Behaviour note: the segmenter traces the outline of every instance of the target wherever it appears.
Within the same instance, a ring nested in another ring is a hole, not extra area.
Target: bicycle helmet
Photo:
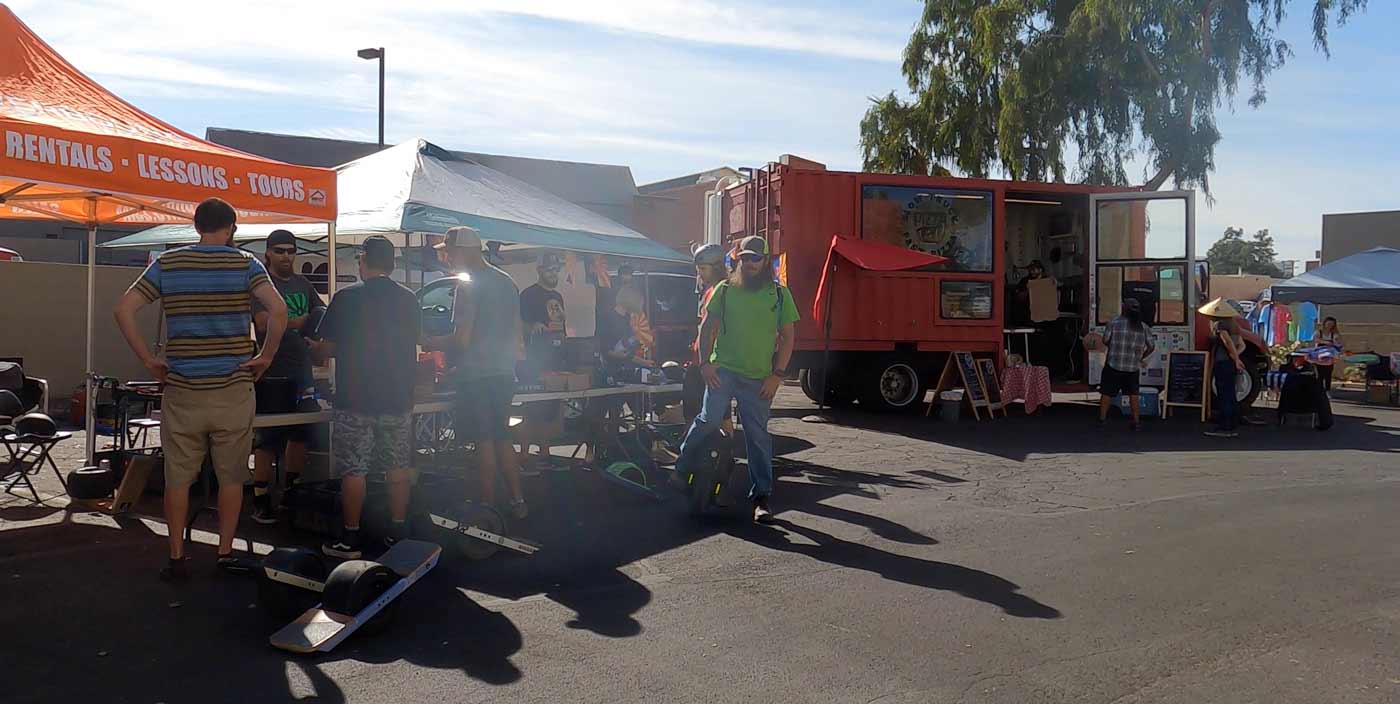
[[[666,361],[661,365],[661,370],[666,379],[673,383],[679,383],[683,382],[685,375],[684,367],[675,361]]]
[[[692,253],[693,257],[693,262],[695,265],[706,264],[716,265],[723,264],[725,259],[725,253],[723,247],[718,244],[705,244],[694,249]]]

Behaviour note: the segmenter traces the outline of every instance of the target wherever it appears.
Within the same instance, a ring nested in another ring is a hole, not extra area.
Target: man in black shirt
[[[360,519],[366,491],[366,472],[386,471],[390,491],[391,529],[386,542],[390,545],[405,536],[410,487],[408,474],[420,311],[414,293],[388,278],[394,267],[395,247],[384,237],[372,236],[360,247],[359,262],[361,282],[336,293],[319,329],[322,340],[316,346],[316,355],[337,358],[332,437],[334,470],[342,477],[341,485],[344,531],[338,540],[323,545],[323,552],[334,557],[357,559],[361,556]]]
[[[566,336],[566,319],[563,295],[557,290],[563,265],[559,257],[551,252],[542,255],[537,270],[539,281],[522,291],[520,297],[521,318],[524,325],[528,376],[534,377],[543,372],[561,371],[563,343]],[[521,462],[527,474],[535,470],[529,456],[530,444],[538,445],[540,463],[546,468],[552,468],[549,442],[561,432],[561,403],[557,401],[543,401],[529,404],[524,408],[525,426],[521,451]]]
[[[320,407],[316,402],[311,358],[305,337],[313,332],[325,305],[309,280],[295,272],[297,246],[295,237],[288,230],[274,230],[265,241],[265,261],[269,275],[287,307],[288,322],[276,355],[264,376],[256,384],[257,413],[285,413],[297,410],[319,411]],[[305,425],[258,429],[255,434],[253,486],[254,506],[251,518],[258,523],[271,524],[276,522],[269,491],[273,459],[281,451],[286,483],[290,484],[304,470],[306,455],[306,434]],[[254,322],[259,344],[265,343],[269,313],[256,299],[253,304]]]

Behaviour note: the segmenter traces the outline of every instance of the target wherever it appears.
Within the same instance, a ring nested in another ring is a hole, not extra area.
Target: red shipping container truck
[[[1084,337],[1118,316],[1123,298],[1138,298],[1155,332],[1158,351],[1141,375],[1144,385],[1162,386],[1167,351],[1205,348],[1209,328],[1194,311],[1207,297],[1209,277],[1204,262],[1195,262],[1194,194],[1069,184],[828,171],[819,163],[787,156],[717,194],[719,222],[707,226],[708,237],[730,242],[755,233],[767,238],[802,314],[792,371],[799,374],[804,392],[817,401],[825,383],[827,402],[894,410],[919,408],[951,351],[968,351],[1004,366],[1007,349],[1051,370],[1057,390],[1086,390],[1095,382],[1103,361],[1084,347]],[[943,255],[948,262],[914,271],[868,272],[837,256],[830,277],[830,330],[811,315],[833,234]],[[1256,337],[1247,353],[1251,373],[1242,375],[1237,395],[1248,402],[1257,394],[1268,359]],[[1032,262],[1040,262],[1055,284],[1020,285]],[[1031,309],[1028,289],[1055,297]]]

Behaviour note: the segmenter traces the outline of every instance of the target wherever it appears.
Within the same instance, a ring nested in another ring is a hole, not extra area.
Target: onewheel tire
[[[327,577],[324,590],[321,596],[322,610],[354,617],[396,583],[401,577],[389,568],[376,562],[363,560],[351,560],[338,565]],[[358,632],[370,635],[380,632],[392,621],[397,604],[396,600],[390,602],[381,610],[359,628]]]
[[[115,470],[109,467],[105,469],[98,467],[85,467],[69,473],[66,480],[68,494],[71,498],[81,500],[94,500],[103,499],[111,496],[116,488]]]
[[[269,613],[280,618],[293,618],[316,606],[321,600],[321,592],[301,586],[279,581],[269,574],[269,570],[290,575],[315,582],[325,583],[327,576],[327,569],[321,555],[315,551],[299,548],[277,548],[265,557],[258,572],[258,603]]]
[[[474,504],[469,506],[455,520],[466,526],[474,526],[484,531],[500,535],[505,533],[505,520],[498,511],[489,506]],[[458,533],[456,537],[459,551],[466,559],[474,561],[484,560],[499,552],[500,546],[496,544]]]

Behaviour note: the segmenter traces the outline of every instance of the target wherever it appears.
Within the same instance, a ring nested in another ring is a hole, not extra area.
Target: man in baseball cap
[[[510,407],[514,397],[516,356],[523,339],[519,289],[510,275],[486,261],[478,231],[469,227],[453,227],[436,247],[447,251],[453,270],[467,275],[458,279],[454,297],[453,334],[427,339],[425,349],[445,351],[456,393],[454,419],[460,439],[474,433],[480,461],[481,501],[494,504],[497,472],[501,472],[512,495],[511,509],[516,518],[525,518],[528,512],[520,483],[519,468],[509,430]]]

